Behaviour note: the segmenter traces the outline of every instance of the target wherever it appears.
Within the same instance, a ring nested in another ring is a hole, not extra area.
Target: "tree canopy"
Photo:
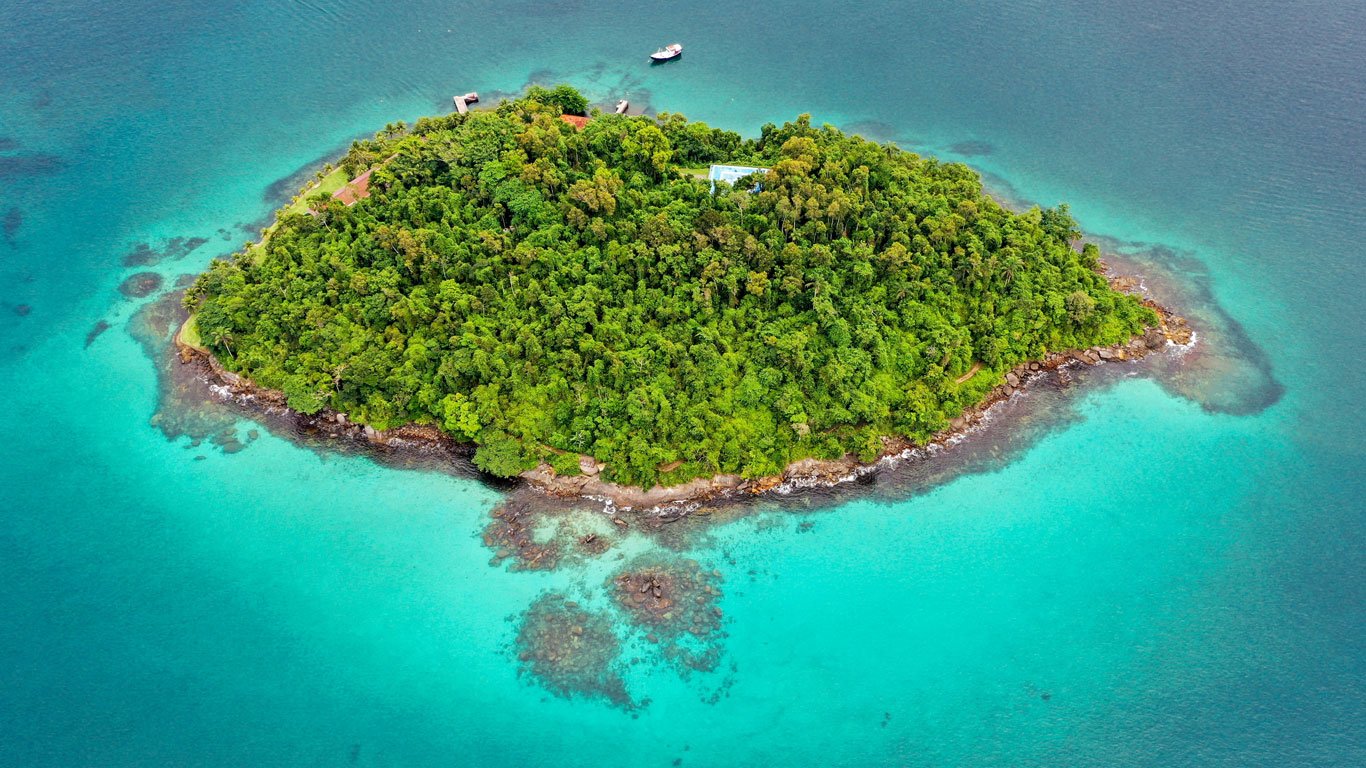
[[[975,171],[811,124],[808,115],[749,139],[677,116],[598,115],[581,130],[559,119],[578,94],[564,85],[481,111],[396,124],[352,147],[343,167],[372,171],[369,197],[351,206],[319,196],[305,213],[282,213],[267,242],[212,265],[186,295],[204,341],[227,368],[287,394],[290,406],[305,413],[331,407],[379,430],[418,421],[478,445],[474,461],[488,472],[509,477],[544,460],[563,473],[577,472],[579,453],[604,461],[607,479],[649,487],[724,472],[753,477],[774,474],[801,457],[876,456],[886,435],[925,441],[999,382],[1003,371],[1049,352],[1120,342],[1156,320],[1135,298],[1113,291],[1100,273],[1095,246],[1073,249],[1079,231],[1064,207],[1013,213],[986,196]],[[716,161],[762,166],[768,171],[716,189],[693,169]],[[975,362],[983,371],[958,383]]]

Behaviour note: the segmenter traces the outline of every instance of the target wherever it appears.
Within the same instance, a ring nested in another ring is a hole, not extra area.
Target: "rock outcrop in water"
[[[694,560],[683,558],[666,559],[648,557],[633,562],[617,575],[608,579],[607,587],[631,624],[645,633],[645,641],[659,645],[662,656],[685,676],[692,671],[714,672],[719,663],[722,612],[717,603],[722,593],[715,583],[720,581],[720,571],[706,571]]]

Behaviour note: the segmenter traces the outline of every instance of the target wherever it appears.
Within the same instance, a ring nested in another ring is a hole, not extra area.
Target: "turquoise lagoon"
[[[1366,9],[1336,2],[1068,2],[781,4],[559,2],[0,2],[0,223],[0,377],[6,394],[0,568],[0,764],[17,766],[252,765],[1276,765],[1366,764],[1366,522],[1363,518],[1362,232],[1366,232]],[[1186,285],[1190,313],[1216,324],[1204,338],[1217,365],[1106,366],[1067,389],[1042,389],[991,429],[936,458],[889,471],[855,488],[776,499],[684,538],[681,554],[723,574],[718,669],[684,676],[637,643],[625,646],[620,673],[638,708],[554,694],[522,671],[514,644],[521,616],[542,593],[559,591],[597,602],[621,554],[660,554],[659,542],[632,536],[607,555],[536,573],[495,566],[480,534],[508,491],[463,474],[396,467],[278,436],[238,414],[215,412],[205,424],[237,423],[229,448],[165,434],[198,426],[157,424],[160,355],[138,341],[139,314],[159,298],[129,299],[117,287],[134,272],[151,270],[174,282],[239,247],[319,164],[385,123],[448,110],[453,92],[514,93],[531,82],[573,82],[595,99],[677,112],[749,134],[799,114],[980,168],[1002,195],[1049,204],[1067,200],[1084,227],[1130,257],[1156,283]],[[645,54],[674,39],[688,46],[683,61],[651,69]]]

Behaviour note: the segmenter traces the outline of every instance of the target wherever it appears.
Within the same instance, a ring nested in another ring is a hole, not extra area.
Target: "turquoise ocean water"
[[[847,765],[1346,766],[1366,764],[1366,558],[1362,269],[1366,259],[1366,5],[1335,2],[1167,2],[739,3],[234,1],[0,3],[0,374],[6,410],[0,424],[0,766],[285,765]],[[158,428],[160,356],[135,336],[151,298],[125,298],[118,285],[147,269],[174,281],[240,246],[320,163],[386,122],[449,110],[451,93],[520,91],[529,81],[575,83],[594,98],[677,112],[749,134],[800,114],[979,167],[1003,195],[1050,204],[1068,200],[1083,227],[1166,280],[1191,285],[1192,315],[1221,318],[1226,370],[1086,374],[1083,387],[1031,395],[1047,407],[991,435],[969,463],[897,469],[851,492],[804,496],[698,531],[682,554],[722,573],[720,668],[686,676],[632,645],[621,660],[634,711],[591,697],[560,698],[520,670],[515,643],[521,614],[547,590],[596,599],[620,552],[651,554],[660,544],[633,536],[607,556],[534,573],[494,566],[480,533],[507,491],[459,474],[403,469],[301,444],[239,418],[240,453]],[[688,46],[684,61],[650,69],[644,54],[675,39]]]

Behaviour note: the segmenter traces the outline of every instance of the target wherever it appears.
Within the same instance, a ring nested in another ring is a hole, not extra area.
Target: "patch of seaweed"
[[[351,142],[347,141],[345,145],[336,148],[315,159],[300,166],[290,173],[270,183],[263,192],[262,201],[273,208],[283,205],[314,179],[316,175],[327,163],[344,155]],[[275,213],[272,209],[271,217],[272,221]],[[364,134],[355,138],[365,138]]]
[[[254,237],[258,236],[263,229],[270,226],[275,219],[278,209],[289,203],[292,198],[310,184],[328,164],[341,159],[346,153],[353,141],[369,138],[370,134],[362,133],[328,151],[317,158],[301,165],[293,171],[273,181],[263,190],[262,200],[271,210],[258,220],[239,224],[239,229]]]

